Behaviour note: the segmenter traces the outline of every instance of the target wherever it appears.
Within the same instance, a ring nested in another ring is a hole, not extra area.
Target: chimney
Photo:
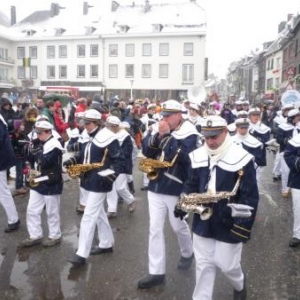
[[[87,15],[88,13],[88,3],[87,2],[83,2],[83,15]]]
[[[58,15],[59,13],[60,7],[58,3],[51,3],[51,18]]]
[[[11,6],[11,25],[12,27],[15,23],[16,25],[16,8],[15,6]]]
[[[293,14],[288,14],[287,17],[287,22],[291,20],[293,18]]]
[[[118,9],[119,5],[120,6],[118,2],[114,1],[112,1],[111,7],[111,11],[114,12]]]
[[[150,11],[151,6],[150,5],[149,0],[145,0],[144,12],[146,13]]]

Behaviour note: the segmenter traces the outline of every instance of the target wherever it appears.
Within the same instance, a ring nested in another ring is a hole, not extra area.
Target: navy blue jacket
[[[294,125],[287,123],[282,123],[284,124],[280,124],[277,130],[277,132],[276,141],[279,143],[280,147],[279,151],[280,153],[284,151],[285,151],[286,146],[291,138],[293,138],[294,129]],[[299,129],[297,129],[297,130],[299,134]]]
[[[10,168],[15,165],[15,156],[11,141],[8,134],[8,130],[6,125],[0,118],[0,171],[2,171]]]
[[[133,163],[132,162],[133,145],[130,134],[124,140],[121,146],[122,151],[125,158],[125,164],[123,173],[128,174],[132,174]]]

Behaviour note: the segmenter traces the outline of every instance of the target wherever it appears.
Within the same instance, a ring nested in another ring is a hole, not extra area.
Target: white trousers
[[[6,213],[8,221],[8,224],[12,224],[18,221],[19,218],[18,215],[14,201],[14,200],[8,186],[7,179],[7,172],[7,170],[0,171],[0,202],[4,209]]]
[[[280,155],[280,159],[281,173],[282,191],[283,192],[288,192],[289,190],[288,185],[287,187],[288,179],[288,178],[290,170],[284,159],[284,152],[281,152]]]
[[[106,197],[106,193],[99,193],[87,191],[86,206],[82,218],[80,226],[79,240],[78,247],[76,254],[82,257],[87,258],[89,255],[91,250],[96,224],[98,229],[99,247],[101,248],[108,248],[112,247],[114,243],[114,239],[113,235],[112,230],[108,221],[107,215],[104,208],[104,202]]]
[[[234,289],[240,291],[243,289],[244,281],[244,275],[241,268],[242,243],[232,244],[221,242],[214,239],[201,237],[193,233],[193,245],[196,262],[196,283],[193,295],[193,300],[210,300],[212,299],[214,283],[216,274],[216,267],[220,268],[232,285]]]
[[[256,180],[258,184],[260,181],[261,176],[264,170],[264,167],[259,167],[259,165],[256,169]]]
[[[46,204],[47,224],[48,224],[49,238],[56,239],[61,237],[60,220],[60,195],[43,195],[33,190],[30,190],[30,196],[27,208],[26,220],[27,224],[27,228],[30,238],[34,239],[43,237],[43,233],[41,223],[41,215],[44,207]]]
[[[119,174],[114,183],[112,191],[108,192],[107,195],[108,212],[117,212],[118,196],[119,195],[127,204],[131,204],[135,199],[133,195],[129,192],[128,185],[127,174]]]
[[[292,187],[291,191],[293,204],[293,216],[294,220],[293,227],[293,237],[300,239],[300,190],[298,189],[293,189]]]
[[[274,162],[273,171],[273,176],[277,177],[281,175],[280,157],[280,154],[278,150],[276,153],[276,154]]]
[[[80,187],[79,188],[79,204],[83,206],[86,206],[86,199],[88,191],[87,192],[84,188]]]
[[[181,256],[186,258],[191,257],[193,253],[193,249],[190,230],[186,221],[175,217],[173,212],[178,200],[178,196],[172,196],[155,193],[148,191],[149,212],[150,218],[149,243],[148,253],[149,257],[149,273],[154,275],[165,274],[165,250],[164,225],[167,212],[168,213],[171,226],[173,230],[177,235]]]

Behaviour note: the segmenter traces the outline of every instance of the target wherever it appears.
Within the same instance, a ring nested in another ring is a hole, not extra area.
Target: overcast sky
[[[197,3],[201,5],[205,10],[207,15],[207,24],[206,55],[209,60],[209,73],[213,73],[218,76],[224,78],[230,63],[239,59],[257,48],[261,48],[263,42],[274,40],[277,36],[278,24],[282,21],[286,20],[289,13],[296,14],[300,11],[300,0],[230,0],[197,0]],[[11,5],[16,5],[17,9],[17,22],[35,10],[44,9],[50,9],[51,2],[59,2],[62,6],[72,3],[72,5],[82,5],[83,0],[62,0],[56,1],[52,0],[1,0],[0,9],[9,16]],[[150,3],[171,3],[186,2],[190,0],[150,0]],[[134,1],[137,4],[144,3],[144,0],[116,0],[121,4],[130,4]],[[92,4],[98,1],[102,2],[111,0],[85,0]]]

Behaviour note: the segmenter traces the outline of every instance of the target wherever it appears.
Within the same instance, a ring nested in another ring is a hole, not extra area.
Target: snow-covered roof
[[[83,14],[83,10],[82,6],[74,6],[59,8],[58,14],[54,15],[52,11],[36,11],[24,19],[8,29],[10,31],[5,33],[13,38],[11,39],[21,39],[25,38],[30,39],[31,34],[36,39],[47,39],[51,37],[57,37],[57,29],[62,28],[62,37],[83,36],[117,36],[132,35],[171,34],[193,34],[206,35],[206,22],[205,11],[196,2],[189,1],[185,3],[165,4],[161,3],[155,4],[150,4],[147,10],[144,5],[118,5],[114,12],[110,8],[106,10],[100,9],[96,4],[88,10],[88,14]],[[93,28],[93,30],[88,29]]]

